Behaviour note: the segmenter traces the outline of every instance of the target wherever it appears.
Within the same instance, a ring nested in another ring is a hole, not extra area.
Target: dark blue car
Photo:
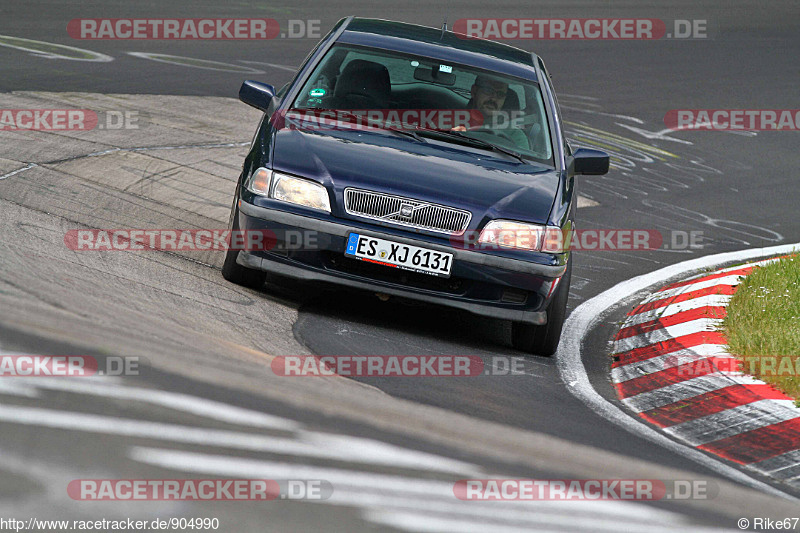
[[[394,22],[353,17],[341,20],[310,54],[292,81],[276,93],[272,86],[248,80],[241,86],[240,99],[264,112],[237,186],[230,222],[231,229],[273,235],[272,247],[230,247],[222,271],[227,280],[254,288],[262,285],[268,272],[301,280],[330,283],[463,309],[477,314],[513,321],[513,346],[526,352],[549,356],[556,351],[563,323],[570,284],[571,260],[564,236],[571,233],[577,196],[574,185],[574,174],[606,174],[609,156],[596,150],[572,150],[565,138],[557,101],[543,61],[535,54],[491,41],[467,38],[445,30]]]

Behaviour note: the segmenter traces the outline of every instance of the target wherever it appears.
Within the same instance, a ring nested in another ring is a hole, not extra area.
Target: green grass
[[[800,408],[800,256],[794,255],[771,264],[754,269],[739,286],[728,307],[724,325],[730,352],[744,362],[743,371],[775,386],[793,398]]]

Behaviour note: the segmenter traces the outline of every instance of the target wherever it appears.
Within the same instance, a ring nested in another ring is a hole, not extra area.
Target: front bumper
[[[243,266],[302,280],[330,283],[458,308],[479,315],[534,324],[545,324],[547,319],[545,310],[555,282],[564,274],[565,265],[547,265],[439,244],[427,240],[411,238],[401,229],[377,227],[366,222],[325,220],[255,205],[240,201],[238,227],[244,231],[271,230],[279,240],[275,249],[264,251],[240,251],[236,262]],[[451,278],[440,278],[358,261],[344,255],[347,236],[352,232],[454,254]],[[314,233],[314,246],[294,247],[283,242],[283,237],[297,230]]]

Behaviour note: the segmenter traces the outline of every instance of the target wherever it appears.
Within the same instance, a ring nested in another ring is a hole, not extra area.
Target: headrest
[[[352,96],[358,96],[371,98],[385,105],[389,100],[391,92],[389,73],[386,67],[378,63],[359,59],[349,62],[336,81],[335,96],[345,98]]]

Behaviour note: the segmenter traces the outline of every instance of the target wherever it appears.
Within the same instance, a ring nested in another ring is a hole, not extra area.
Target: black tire
[[[550,356],[556,353],[566,315],[566,309],[571,279],[572,261],[569,261],[566,271],[547,309],[547,323],[541,326],[518,322],[512,323],[512,344],[515,349],[531,354],[543,356]]]
[[[222,275],[226,280],[236,284],[250,288],[257,289],[261,287],[265,283],[266,277],[266,272],[250,269],[239,265],[236,261],[238,257],[239,251],[230,249],[226,251],[225,259],[222,268]],[[231,220],[229,226],[232,231],[238,230],[238,210],[237,201],[233,203]]]

